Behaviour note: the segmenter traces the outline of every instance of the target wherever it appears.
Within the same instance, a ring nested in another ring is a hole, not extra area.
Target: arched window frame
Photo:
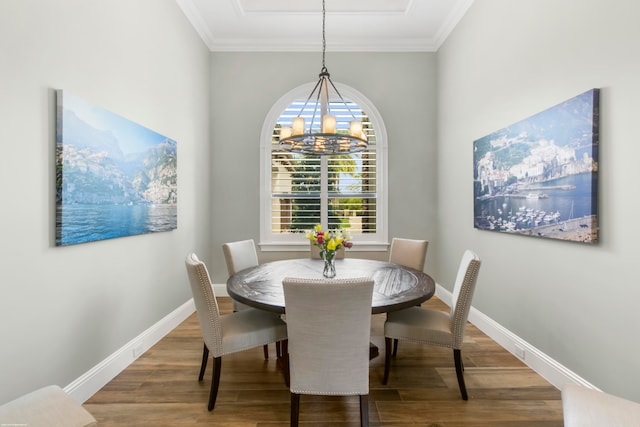
[[[274,127],[283,111],[296,99],[306,99],[316,83],[312,82],[296,87],[277,100],[267,114],[262,127],[260,138],[260,236],[259,245],[262,251],[307,251],[310,245],[303,235],[289,234],[275,234],[271,232],[271,199],[272,183],[271,168],[272,138]],[[342,96],[355,102],[366,112],[376,133],[376,174],[377,185],[376,189],[377,211],[376,223],[377,233],[353,234],[354,245],[349,251],[386,251],[388,247],[388,215],[387,190],[388,186],[387,159],[387,134],[382,117],[371,101],[358,91],[346,85],[334,83]]]

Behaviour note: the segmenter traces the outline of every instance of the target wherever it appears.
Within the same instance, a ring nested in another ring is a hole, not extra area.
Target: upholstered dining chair
[[[253,239],[248,239],[240,241],[230,242],[223,244],[223,251],[229,276],[230,276],[246,268],[257,266],[259,263],[255,243]],[[239,311],[250,307],[246,305],[233,300],[232,302],[234,311]]]
[[[390,249],[389,258],[389,262],[418,270],[423,272],[428,246],[428,241],[424,240],[401,238],[393,238]],[[397,354],[398,344],[398,340],[394,338],[393,343],[394,347],[393,352]]]
[[[253,239],[230,242],[223,244],[223,251],[229,276],[247,268],[253,267],[259,264],[255,243]],[[250,308],[249,306],[232,299],[233,308],[234,312],[244,310]],[[264,358],[268,359],[269,353],[268,346],[264,345]],[[280,355],[279,345],[276,344],[276,351],[278,358]]]
[[[421,271],[423,271],[428,247],[428,240],[421,240],[401,238],[393,238],[390,249],[389,262],[395,263],[401,265]]]
[[[53,427],[57,426],[64,427],[93,427],[98,425],[96,419],[79,403],[67,394],[63,389],[56,385],[49,385],[30,392],[0,406],[0,426],[28,426]]]
[[[197,313],[198,318],[204,341],[204,347],[201,367],[198,380],[202,382],[210,351],[214,360],[214,366],[208,406],[209,411],[214,410],[221,374],[221,359],[223,355],[273,343],[287,340],[287,325],[279,316],[269,312],[252,308],[224,315],[220,314],[208,271],[204,263],[199,260],[193,252],[187,256],[185,263]]]
[[[635,427],[640,426],[640,404],[608,393],[575,384],[567,384],[562,389],[563,418],[565,427],[606,427],[610,426],[621,427]]]
[[[478,256],[470,250],[466,250],[463,255],[459,266],[453,290],[450,312],[445,312],[416,306],[394,312],[389,312],[384,325],[385,345],[385,367],[383,384],[387,384],[389,376],[391,353],[392,339],[399,339],[446,347],[453,349],[454,359],[458,383],[463,400],[468,400],[463,374],[463,367],[461,352],[467,319],[469,313],[481,262]]]
[[[374,282],[371,278],[337,279],[331,280],[284,278],[283,282],[288,330],[288,349],[291,402],[291,426],[298,426],[300,399],[300,395],[337,395],[341,396],[358,395],[360,400],[360,414],[361,426],[368,426],[369,362],[369,348],[371,317],[371,306]]]

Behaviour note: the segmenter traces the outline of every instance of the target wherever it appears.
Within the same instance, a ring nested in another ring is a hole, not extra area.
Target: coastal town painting
[[[598,239],[598,215],[597,211],[599,120],[599,89],[592,89],[588,91],[528,118],[474,141],[474,227],[478,229],[546,238],[588,243],[596,243]]]
[[[55,245],[61,246],[134,235],[177,229],[177,153],[175,141],[108,111],[66,91],[58,90],[56,94],[57,102],[56,133],[56,226]]]

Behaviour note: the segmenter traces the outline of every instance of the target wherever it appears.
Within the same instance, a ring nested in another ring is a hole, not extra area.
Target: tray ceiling
[[[436,51],[469,8],[473,0],[326,0],[326,33],[327,51]],[[176,0],[191,23],[211,51],[322,51],[322,0]]]

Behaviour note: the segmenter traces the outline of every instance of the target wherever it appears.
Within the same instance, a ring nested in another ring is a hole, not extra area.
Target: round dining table
[[[435,292],[435,282],[430,276],[421,271],[389,262],[351,258],[335,260],[336,274],[335,279],[345,279],[361,277],[371,277],[374,281],[374,288],[372,300],[372,314],[376,314],[399,310],[420,304],[433,296]],[[282,282],[283,278],[288,277],[311,279],[323,279],[323,259],[304,258],[275,261],[244,269],[229,277],[227,284],[227,291],[230,297],[244,304],[257,308],[278,313],[286,312]]]

